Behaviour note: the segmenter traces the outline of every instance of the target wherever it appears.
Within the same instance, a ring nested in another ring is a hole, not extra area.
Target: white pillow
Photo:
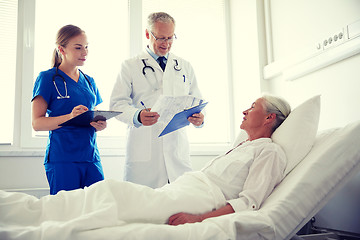
[[[281,146],[285,152],[287,157],[287,165],[285,171],[285,176],[308,154],[314,143],[318,128],[319,119],[320,113],[320,95],[317,95],[306,101],[294,109],[289,115],[286,119],[275,131],[272,135],[273,141]]]

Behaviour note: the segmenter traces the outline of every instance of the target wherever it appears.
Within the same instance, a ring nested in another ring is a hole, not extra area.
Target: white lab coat
[[[154,188],[164,186],[168,181],[172,182],[186,171],[191,171],[191,166],[189,152],[189,145],[186,133],[186,127],[166,135],[159,138],[159,125],[134,127],[133,118],[136,111],[143,108],[139,101],[144,101],[146,107],[151,108],[161,94],[169,96],[173,96],[192,95],[201,99],[201,95],[193,69],[189,62],[169,52],[169,55],[164,73],[156,61],[145,49],[141,54],[124,62],[118,75],[110,100],[110,109],[124,112],[116,118],[128,125],[127,137],[126,156],[125,175],[124,180],[146,185]],[[143,59],[145,59],[146,65],[152,67],[155,72],[148,68],[145,69],[147,78],[143,75]],[[175,60],[177,60],[180,71],[174,70]]]

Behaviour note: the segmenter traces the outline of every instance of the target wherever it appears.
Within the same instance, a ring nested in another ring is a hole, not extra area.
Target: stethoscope
[[[176,59],[172,59],[175,61],[174,69],[177,71],[181,71],[181,69],[178,64],[178,61]]]
[[[146,59],[142,59],[142,61],[144,65],[143,69],[142,70],[143,75],[146,76],[146,71],[144,71],[148,68],[153,72],[155,72],[154,68],[149,65],[147,65],[145,60],[148,60]],[[179,71],[181,71],[181,68],[179,66],[178,61],[177,59],[173,59],[175,63],[174,68],[174,70]]]
[[[58,73],[58,67],[56,67],[56,72],[53,76],[52,80],[58,94],[57,99],[67,99],[71,97],[68,94],[67,84],[64,77]],[[65,91],[65,95],[62,95],[59,90],[56,84],[55,79],[56,77],[60,77],[63,80],[64,84]],[[91,83],[85,74],[79,69],[78,69],[80,73],[84,76],[88,83],[91,87],[95,95],[95,91]]]
[[[153,67],[149,65],[146,64],[146,60],[149,60],[147,59],[141,59],[144,65],[143,69],[142,70],[143,75],[144,75],[150,85],[153,87],[154,91],[159,89],[159,86],[153,86],[155,85],[151,83],[148,79],[146,73],[146,69],[149,68],[154,74],[155,72],[155,71]],[[175,63],[174,68],[175,71],[181,71],[181,67],[179,67],[178,61],[177,59],[173,59]]]

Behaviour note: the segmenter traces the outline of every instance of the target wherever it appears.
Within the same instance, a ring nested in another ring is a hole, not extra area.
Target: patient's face
[[[266,113],[263,102],[264,101],[261,97],[252,104],[250,108],[244,111],[243,112],[244,115],[243,120],[240,126],[240,128],[248,132],[248,134],[251,132],[255,132],[264,126],[264,124],[268,114]]]

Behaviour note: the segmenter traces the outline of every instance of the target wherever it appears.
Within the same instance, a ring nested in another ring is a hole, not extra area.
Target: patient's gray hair
[[[155,13],[151,13],[148,17],[147,25],[147,29],[150,31],[154,31],[153,30],[155,23],[161,21],[159,22],[170,23],[172,22],[174,25],[175,27],[175,21],[173,17],[172,17],[168,14],[164,12],[153,12]]]
[[[267,113],[275,113],[276,115],[276,121],[273,127],[273,131],[275,131],[289,115],[291,111],[291,108],[288,102],[284,99],[278,96],[276,96],[268,94],[263,94],[262,99],[264,99],[264,106]]]

